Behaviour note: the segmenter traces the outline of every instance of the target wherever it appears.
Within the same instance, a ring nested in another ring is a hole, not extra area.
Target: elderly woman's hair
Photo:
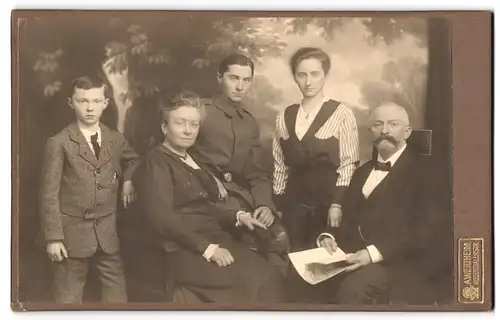
[[[290,67],[293,75],[295,73],[297,68],[300,62],[307,59],[317,59],[321,63],[323,71],[327,75],[330,70],[331,64],[330,58],[326,52],[321,49],[314,47],[304,47],[299,49],[298,49],[290,59]]]
[[[205,117],[205,102],[195,93],[193,91],[185,90],[176,95],[172,98],[167,100],[168,101],[162,100],[160,103],[160,110],[161,122],[164,123],[168,122],[169,116],[171,112],[178,109],[182,107],[192,107],[196,109],[201,113],[202,119]]]

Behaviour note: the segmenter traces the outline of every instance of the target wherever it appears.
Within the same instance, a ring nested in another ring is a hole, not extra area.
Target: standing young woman
[[[298,50],[291,58],[290,65],[294,79],[303,96],[302,101],[286,108],[277,118],[275,138],[273,144],[274,168],[274,192],[277,204],[283,213],[283,222],[288,230],[292,251],[304,250],[315,246],[317,236],[326,226],[337,227],[341,224],[343,195],[359,162],[359,144],[358,131],[354,115],[350,108],[339,102],[328,98],[324,95],[323,88],[331,67],[330,58],[322,49],[306,47]]]

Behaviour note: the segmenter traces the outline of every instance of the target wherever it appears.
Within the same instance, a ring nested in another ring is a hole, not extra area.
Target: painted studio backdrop
[[[104,17],[96,14],[92,17],[71,17],[31,18],[20,21],[19,81],[20,145],[20,245],[21,293],[27,300],[42,301],[50,292],[44,285],[46,269],[42,267],[45,256],[40,241],[36,202],[43,149],[47,138],[58,132],[72,120],[73,114],[67,103],[68,83],[78,76],[92,72],[104,72],[112,87],[113,101],[105,112],[103,121],[110,127],[123,133],[140,154],[146,150],[149,140],[159,128],[157,106],[160,98],[178,93],[181,89],[190,89],[207,98],[217,91],[216,75],[218,63],[225,55],[238,50],[246,54],[256,63],[254,82],[247,100],[247,107],[259,121],[263,145],[270,148],[277,113],[302,98],[287,64],[293,52],[301,46],[317,46],[328,52],[333,63],[325,88],[326,95],[349,105],[356,115],[360,136],[362,162],[370,158],[372,148],[367,125],[369,110],[383,101],[394,101],[407,109],[413,127],[434,129],[435,160],[447,168],[449,161],[449,135],[445,130],[450,112],[445,98],[447,66],[440,60],[446,51],[447,33],[439,21],[411,18],[251,17],[247,14],[240,17],[210,13],[177,13],[167,15]],[[271,165],[271,149],[266,160]]]

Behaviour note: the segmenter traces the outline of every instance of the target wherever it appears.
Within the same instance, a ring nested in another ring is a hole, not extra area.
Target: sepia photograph
[[[18,187],[13,214],[17,216],[17,230],[13,230],[16,277],[14,309],[27,303],[50,304],[52,309],[123,306],[153,303],[168,308],[293,309],[429,308],[439,309],[463,301],[472,303],[484,300],[484,240],[462,240],[461,279],[465,279],[457,291],[457,256],[454,230],[452,28],[448,19],[422,15],[313,13],[164,11],[148,12],[20,12],[12,16],[15,26],[16,81]]]

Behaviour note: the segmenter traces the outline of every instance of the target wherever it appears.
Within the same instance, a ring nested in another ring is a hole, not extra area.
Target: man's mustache
[[[374,143],[378,145],[378,144],[384,140],[386,140],[394,145],[395,145],[399,142],[393,137],[388,135],[384,135],[382,136],[381,136],[374,141]]]

